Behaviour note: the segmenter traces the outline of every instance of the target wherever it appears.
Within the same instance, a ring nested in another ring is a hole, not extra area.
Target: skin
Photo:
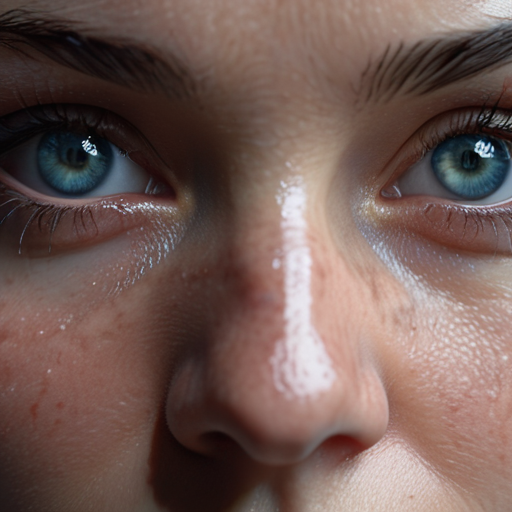
[[[512,374],[510,250],[463,238],[461,223],[449,227],[445,215],[405,214],[416,204],[425,204],[428,191],[385,203],[380,192],[413,162],[404,157],[423,126],[452,111],[479,107],[502,92],[512,68],[507,65],[422,96],[401,94],[388,102],[359,103],[355,93],[369,58],[377,58],[388,44],[494,26],[507,9],[506,2],[369,0],[362,2],[340,1],[114,0],[74,2],[32,1],[31,8],[55,10],[62,17],[78,20],[96,36],[129,38],[165,53],[175,51],[200,80],[200,95],[179,104],[160,93],[137,92],[72,71],[48,60],[30,61],[1,50],[0,115],[42,103],[77,103],[108,109],[138,128],[160,156],[162,177],[176,190],[176,199],[113,195],[109,204],[132,202],[136,213],[122,215],[109,208],[101,218],[98,235],[68,243],[74,226],[64,220],[55,233],[54,253],[46,255],[47,239],[29,232],[21,256],[18,252],[21,221],[3,225],[0,234],[0,502],[5,511],[263,511],[506,511],[512,499]],[[26,6],[18,1],[2,1],[1,11]]]

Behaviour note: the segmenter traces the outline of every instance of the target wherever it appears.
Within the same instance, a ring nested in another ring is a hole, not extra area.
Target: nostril
[[[242,448],[228,435],[219,431],[213,431],[211,432],[205,433],[199,436],[199,444],[201,447],[202,454],[214,458],[225,458],[235,454],[241,452]]]
[[[264,466],[285,466],[298,463],[312,456],[315,452],[336,454],[333,456],[341,462],[353,457],[368,448],[361,442],[349,435],[335,434],[328,436],[298,436],[292,432],[282,432],[277,436],[271,438],[263,432],[258,433],[256,428],[252,433],[235,431],[231,433],[219,431],[206,432],[197,436],[194,450],[204,456],[217,460],[242,457],[248,457],[252,460]]]

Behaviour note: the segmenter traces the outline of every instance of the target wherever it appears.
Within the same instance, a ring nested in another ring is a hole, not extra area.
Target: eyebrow
[[[175,55],[166,55],[165,59],[158,56],[156,51],[123,40],[109,41],[80,33],[80,28],[76,22],[52,18],[44,13],[36,13],[25,10],[10,10],[0,15],[0,46],[19,52],[32,59],[32,54],[26,51],[30,48],[44,55],[57,63],[90,76],[139,91],[152,92],[160,92],[173,99],[186,99],[196,94],[196,84],[183,62]]]
[[[412,45],[398,44],[394,48],[389,44],[378,60],[370,62],[362,75],[359,95],[366,101],[388,101],[399,95],[415,94],[420,95],[431,93],[461,80],[512,62],[512,23],[504,23],[485,30],[448,35],[444,37],[423,39]]]
[[[122,40],[110,41],[86,35],[77,22],[55,18],[46,14],[17,9],[0,14],[0,47],[8,48],[33,58],[25,49],[32,48],[57,63],[85,74],[136,90],[152,92],[158,91],[173,99],[184,99],[197,95],[198,86],[192,75],[180,58],[172,53],[161,58],[156,51]],[[512,23],[504,23],[485,30],[450,35],[438,38],[426,38],[408,46],[402,42],[394,46],[389,44],[377,60],[371,59],[362,74],[358,94],[365,102],[376,101],[389,101],[398,95],[418,94],[424,95],[487,70],[512,62]]]

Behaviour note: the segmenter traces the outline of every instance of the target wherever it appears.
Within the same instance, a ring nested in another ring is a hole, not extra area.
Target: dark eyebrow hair
[[[166,55],[164,60],[150,49],[123,40],[109,41],[86,35],[76,22],[53,18],[47,13],[36,13],[25,10],[10,10],[0,15],[0,47],[8,48],[20,52],[30,58],[35,58],[27,50],[31,48],[60,64],[85,74],[136,90],[154,92],[159,91],[174,99],[184,99],[196,94],[196,84],[183,63],[174,55]]]
[[[26,49],[31,48],[60,64],[91,76],[137,90],[153,92],[159,91],[174,99],[185,99],[197,94],[198,85],[185,65],[175,54],[169,54],[162,59],[155,50],[123,40],[108,40],[86,35],[86,31],[76,22],[57,18],[47,13],[16,9],[0,14],[0,46],[21,52],[28,57],[34,58]],[[388,101],[399,95],[415,94],[423,95],[484,71],[512,62],[512,23],[505,23],[485,30],[448,35],[444,37],[423,39],[411,45],[400,43],[396,46],[388,45],[378,60],[371,59],[363,73],[357,93],[362,101]]]
[[[397,95],[417,94],[422,95],[430,93],[463,79],[500,66],[512,62],[512,23],[505,23],[480,31],[459,33],[438,38],[427,38],[407,47],[403,42],[393,48],[389,44],[378,61],[370,61],[362,76],[359,93],[364,101],[389,101]]]

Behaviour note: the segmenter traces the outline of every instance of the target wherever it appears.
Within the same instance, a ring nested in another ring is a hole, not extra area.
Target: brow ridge
[[[461,80],[512,62],[512,23],[507,22],[481,31],[463,32],[440,37],[431,37],[407,45],[402,42],[398,43],[394,51],[387,47],[378,59],[369,62],[366,73],[361,78],[360,90],[366,102],[375,101],[390,101],[398,95],[423,95],[431,93]]]
[[[19,52],[28,58],[34,58],[32,49],[57,63],[85,74],[119,85],[141,91],[160,92],[171,98],[181,100],[194,96],[197,92],[197,85],[184,63],[174,54],[161,58],[154,49],[147,48],[129,41],[120,40],[110,41],[87,35],[86,30],[75,21],[59,19],[47,13],[16,9],[8,11],[0,15],[0,46]]]

